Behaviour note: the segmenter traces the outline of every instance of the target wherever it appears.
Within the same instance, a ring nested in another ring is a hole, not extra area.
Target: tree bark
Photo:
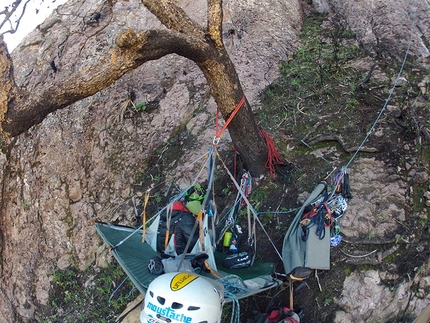
[[[104,56],[85,68],[77,71],[72,68],[60,70],[54,78],[42,77],[36,83],[21,87],[16,86],[13,76],[13,65],[2,38],[0,40],[0,76],[3,86],[0,92],[0,124],[3,147],[13,138],[39,123],[50,113],[97,93],[110,85],[126,73],[149,61],[158,59],[166,55],[174,53],[194,61],[203,72],[210,86],[212,94],[224,119],[228,118],[244,95],[237,73],[223,44],[222,35],[222,20],[223,16],[221,0],[208,0],[208,21],[205,29],[191,20],[182,9],[169,0],[142,0],[143,4],[154,14],[167,29],[137,31],[129,29],[116,35],[115,45]],[[231,137],[240,152],[246,168],[254,175],[259,175],[265,172],[265,162],[267,155],[267,146],[255,122],[251,107],[246,99],[244,104],[228,126]]]

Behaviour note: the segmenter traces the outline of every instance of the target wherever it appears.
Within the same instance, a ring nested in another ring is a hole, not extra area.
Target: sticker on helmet
[[[170,286],[172,291],[177,291],[183,288],[193,281],[199,277],[198,275],[190,273],[184,272],[180,273],[179,273],[172,278]]]

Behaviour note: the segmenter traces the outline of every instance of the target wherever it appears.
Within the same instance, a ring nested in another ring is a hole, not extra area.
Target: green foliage
[[[163,178],[162,175],[163,174],[157,174],[154,176],[151,174],[150,173],[152,181],[156,183],[157,183],[161,182]]]
[[[160,192],[156,192],[154,195],[155,200],[157,203],[161,203],[163,199],[163,197],[162,197]]]
[[[136,111],[141,112],[145,111],[147,108],[147,103],[143,101],[141,101],[134,104],[134,107]]]
[[[221,192],[223,196],[227,196],[228,195],[230,191],[230,187],[227,187],[223,188]]]
[[[347,266],[344,270],[344,272],[345,276],[349,276],[351,273],[351,269],[348,267]]]
[[[329,306],[333,301],[333,299],[331,298],[326,298],[324,301],[323,305],[325,306]]]
[[[353,68],[348,66],[345,62],[363,56],[364,52],[360,48],[355,40],[354,32],[344,29],[341,25],[334,23],[323,28],[324,15],[309,17],[304,23],[300,37],[303,45],[295,54],[286,61],[282,62],[280,66],[281,77],[266,88],[262,94],[262,101],[265,108],[259,115],[260,123],[264,129],[271,129],[277,127],[285,121],[296,121],[295,115],[302,113],[311,118],[318,118],[321,114],[322,106],[329,101],[334,101],[338,105],[352,110],[359,104],[356,95],[357,86],[364,77]]]
[[[25,211],[28,211],[30,208],[31,204],[24,202],[22,203],[24,204],[22,204]]]
[[[231,311],[232,313],[232,308],[231,304],[225,304],[223,307],[222,311],[221,320],[222,322],[226,322],[230,321]]]
[[[84,271],[80,271],[74,268],[70,268],[63,270],[56,270],[51,274],[52,278],[52,290],[50,296],[50,304],[52,308],[42,316],[46,318],[41,322],[71,322],[75,323],[94,322],[115,322],[115,315],[119,312],[124,309],[128,302],[136,297],[137,293],[128,279],[122,286],[118,285],[127,278],[120,266],[116,264],[110,264],[108,268],[96,271],[92,268],[88,268]]]
[[[266,189],[264,188],[258,188],[254,190],[251,195],[250,200],[252,203],[257,204],[267,199],[267,195],[268,193]]]

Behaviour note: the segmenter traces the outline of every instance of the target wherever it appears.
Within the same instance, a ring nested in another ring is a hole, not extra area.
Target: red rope
[[[276,177],[276,171],[275,166],[278,165],[283,165],[284,163],[283,159],[282,159],[277,150],[274,141],[267,132],[260,128],[260,131],[264,138],[266,142],[266,144],[268,148],[268,157],[266,163],[266,168],[268,168],[272,177]]]
[[[234,162],[233,171],[234,171],[233,175],[236,180],[237,176],[236,178],[237,175],[236,173],[237,167],[237,150],[236,146],[233,146],[234,156]]]

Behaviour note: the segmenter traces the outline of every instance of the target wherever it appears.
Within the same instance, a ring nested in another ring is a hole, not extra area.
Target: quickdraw
[[[302,226],[303,233],[302,234],[302,240],[305,241],[308,239],[309,233],[309,229],[314,226],[316,226],[316,235],[322,240],[325,236],[325,227],[330,227],[333,222],[333,218],[327,203],[323,201],[321,204],[314,208],[309,212],[303,215],[302,219],[300,223]]]

